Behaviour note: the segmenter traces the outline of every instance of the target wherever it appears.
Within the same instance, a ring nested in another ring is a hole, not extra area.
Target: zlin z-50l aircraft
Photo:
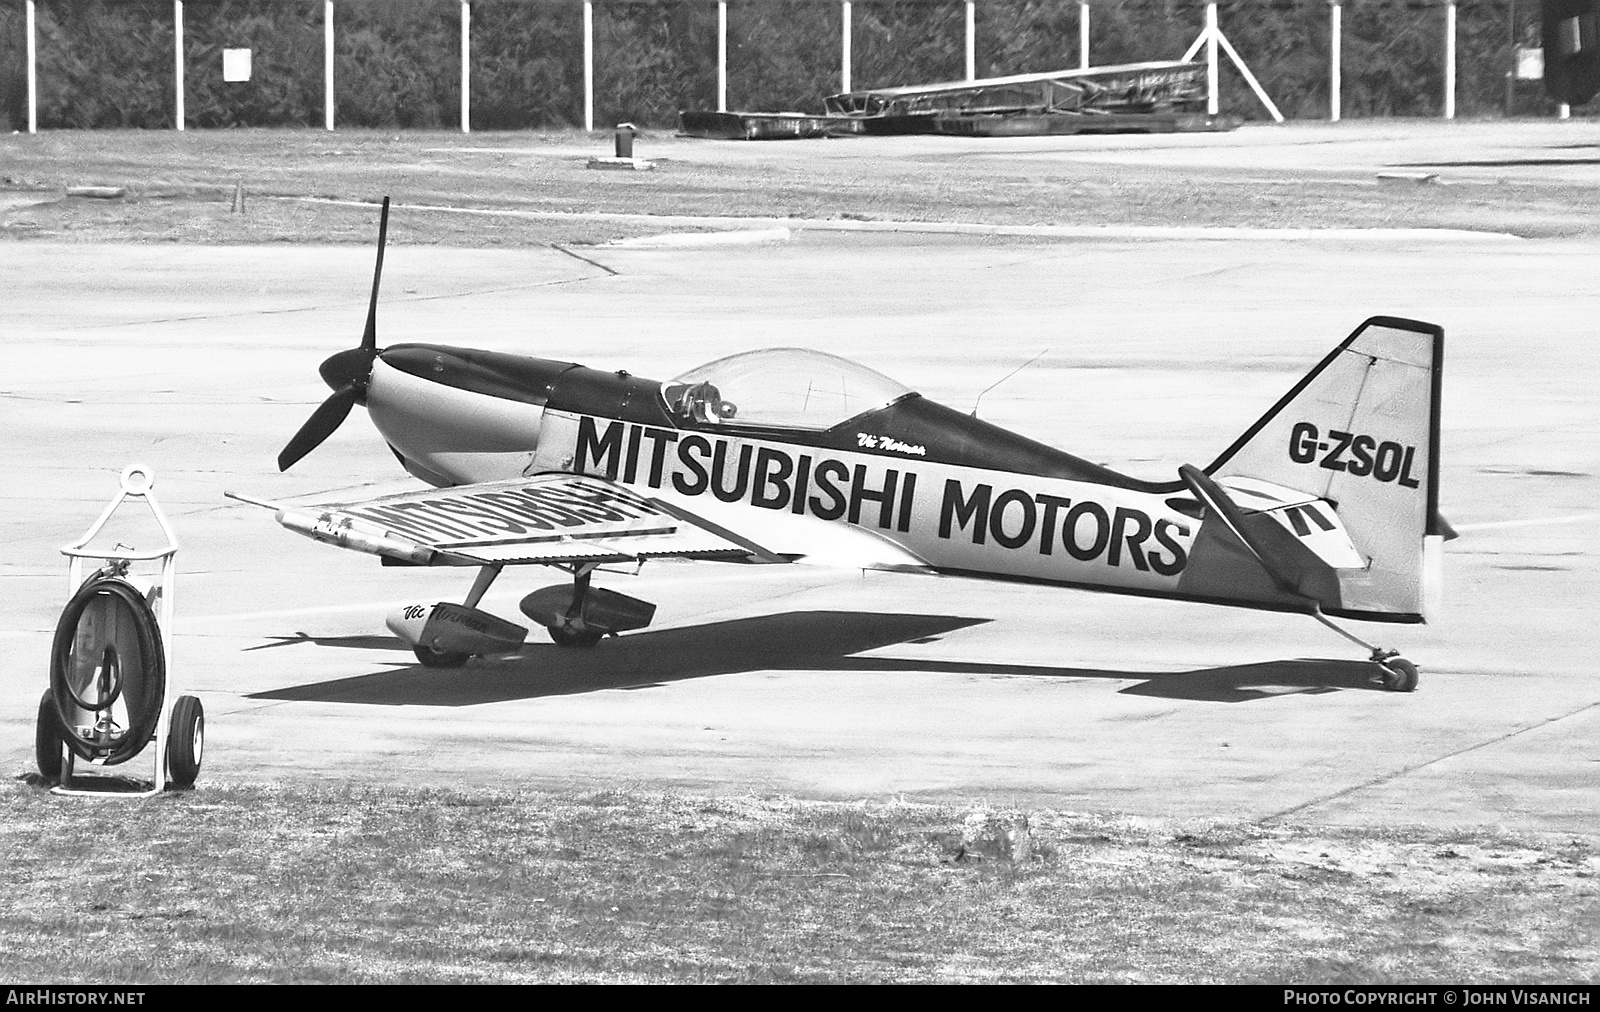
[[[361,345],[325,360],[320,373],[334,391],[285,447],[277,461],[284,470],[317,446],[361,403],[406,470],[433,488],[363,501],[273,508],[281,525],[317,540],[382,557],[385,564],[478,567],[465,602],[409,606],[389,615],[388,625],[428,666],[455,667],[474,655],[517,651],[528,630],[476,607],[504,565],[535,564],[565,569],[573,579],[529,594],[520,609],[561,645],[580,646],[651,623],[655,605],[590,584],[601,565],[678,558],[776,563],[793,561],[1015,581],[1309,614],[1370,651],[1375,681],[1402,692],[1416,688],[1416,666],[1333,625],[1328,616],[1396,623],[1422,623],[1436,590],[1441,542],[1449,530],[1437,510],[1442,329],[1429,324],[1379,316],[1366,321],[1207,467],[1182,466],[1177,481],[1151,482],[1129,477],[928,400],[882,374],[833,355],[797,349],[754,351],[717,360],[664,383],[567,362],[427,344],[377,347],[375,322],[388,212],[385,199],[371,304]]]

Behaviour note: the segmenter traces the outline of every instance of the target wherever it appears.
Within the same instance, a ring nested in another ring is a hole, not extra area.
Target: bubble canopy
[[[741,353],[708,363],[662,384],[662,394],[670,413],[680,421],[703,424],[825,430],[863,413],[883,407],[911,393],[911,389],[871,369],[841,357],[808,349],[778,348]]]

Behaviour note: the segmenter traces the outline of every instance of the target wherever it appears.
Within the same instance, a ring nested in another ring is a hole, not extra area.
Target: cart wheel
[[[41,776],[46,780],[59,781],[62,770],[62,744],[53,691],[47,689],[41,698],[36,729],[36,762]]]
[[[167,754],[169,778],[172,785],[183,788],[192,787],[199,774],[203,757],[204,735],[204,714],[201,702],[197,697],[186,695],[180,697],[174,706],[169,731]]]

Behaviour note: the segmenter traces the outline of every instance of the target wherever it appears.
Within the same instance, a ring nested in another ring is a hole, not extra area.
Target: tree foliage
[[[24,18],[20,4],[0,4],[0,131],[26,128],[26,84]]]
[[[775,0],[769,3],[729,3],[728,48],[729,107],[733,109],[780,111],[820,111],[823,98],[839,90],[841,60],[839,49],[841,14],[839,4],[799,0]]]
[[[189,124],[206,127],[307,125],[320,122],[322,102],[322,35],[319,4],[265,5],[234,1],[215,3],[190,3],[185,5],[185,71],[186,117]],[[226,48],[252,49],[252,77],[248,83],[222,82],[222,51]]]
[[[187,124],[201,127],[307,125],[322,122],[323,5],[312,0],[192,0],[185,4],[185,103]],[[175,118],[172,5],[166,0],[38,0],[38,110],[44,127],[168,127]],[[337,0],[335,19],[336,121],[343,125],[430,128],[456,125],[460,98],[460,10],[458,0]],[[716,102],[717,6],[710,0],[596,0],[594,6],[595,122],[669,125],[680,108],[711,108]],[[574,0],[475,0],[472,6],[471,103],[474,126],[491,130],[576,125],[583,120],[583,7]],[[834,0],[730,0],[728,21],[728,99],[731,109],[814,110],[841,85],[841,6]],[[1444,91],[1444,7],[1418,0],[1347,0],[1343,10],[1343,113],[1348,116],[1438,115]],[[1221,27],[1286,116],[1321,118],[1328,114],[1330,26],[1326,0],[1228,0],[1219,4]],[[858,0],[852,7],[852,84],[857,88],[960,79],[966,73],[963,0]],[[1077,66],[1080,8],[1077,0],[979,0],[976,15],[976,72],[988,76]],[[1202,28],[1205,6],[1197,0],[1092,0],[1090,57],[1096,65],[1178,58]],[[1509,0],[1473,0],[1459,5],[1457,109],[1463,115],[1493,115],[1503,110],[1513,35],[1522,38],[1538,7],[1524,0],[1513,32]],[[0,0],[0,127],[20,128],[26,119],[22,0]],[[1224,57],[1223,109],[1261,119],[1263,108]],[[251,48],[254,74],[246,84],[221,80],[223,48]],[[1518,112],[1550,111],[1534,84],[1518,90]]]

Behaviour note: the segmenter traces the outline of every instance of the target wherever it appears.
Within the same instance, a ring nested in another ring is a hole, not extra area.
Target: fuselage
[[[1240,603],[1241,592],[1258,607],[1302,607],[1261,580],[1241,586],[1235,571],[1224,593],[1190,565],[1202,525],[1199,505],[1181,482],[1161,484],[1139,481],[928,400],[846,360],[797,351],[756,353],[717,373],[718,362],[676,385],[559,361],[432,345],[400,345],[384,351],[374,364],[366,396],[370,418],[411,473],[439,487],[559,471],[608,477],[648,497],[660,498],[779,554],[853,567],[920,570]],[[729,384],[759,399],[770,386],[775,407],[732,402]],[[815,365],[820,376],[803,380],[791,373]],[[764,365],[783,366],[783,375],[762,376]]]

